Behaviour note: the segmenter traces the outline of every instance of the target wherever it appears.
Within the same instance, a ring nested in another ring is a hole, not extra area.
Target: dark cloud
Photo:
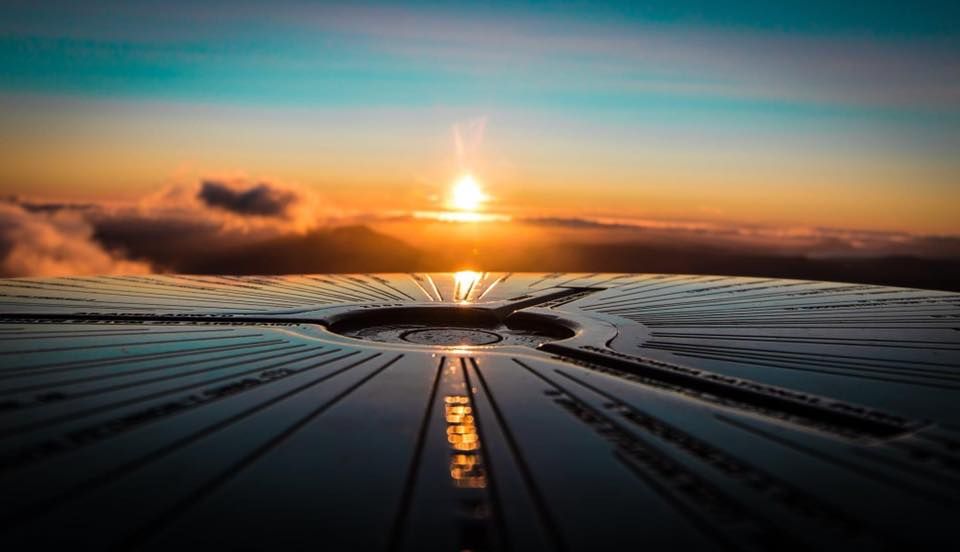
[[[226,210],[241,215],[247,215],[271,217],[279,217],[286,216],[290,207],[299,200],[297,196],[293,191],[280,189],[266,183],[260,183],[244,189],[237,185],[220,181],[206,180],[202,184],[197,196],[200,200],[208,206]]]

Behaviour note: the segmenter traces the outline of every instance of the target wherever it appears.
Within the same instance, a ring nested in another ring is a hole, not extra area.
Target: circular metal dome
[[[0,280],[0,542],[12,549],[44,547],[162,549],[479,550],[788,549],[929,547],[950,542],[960,500],[960,294],[851,284],[751,278],[636,274],[460,274],[312,275],[278,277],[142,276]]]

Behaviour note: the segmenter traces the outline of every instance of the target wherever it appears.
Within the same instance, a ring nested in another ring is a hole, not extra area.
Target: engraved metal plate
[[[9,550],[54,546],[84,549],[401,550],[547,550],[916,548],[950,544],[960,507],[960,294],[889,287],[771,279],[671,275],[458,273],[393,275],[312,275],[277,277],[150,276],[0,280],[0,545]]]

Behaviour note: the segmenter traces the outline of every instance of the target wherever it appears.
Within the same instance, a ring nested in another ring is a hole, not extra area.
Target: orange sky
[[[485,210],[516,216],[611,217],[903,231],[924,234],[960,234],[960,53],[954,17],[928,10],[843,10],[828,2],[805,2],[791,10],[750,6],[726,9],[685,2],[613,3],[588,8],[575,4],[548,9],[507,2],[481,6],[369,4],[358,6],[284,0],[272,9],[250,6],[228,13],[199,1],[167,7],[130,1],[99,11],[63,2],[41,11],[13,4],[0,13],[0,194],[89,201],[136,200],[172,185],[194,185],[206,178],[243,179],[306,188],[320,198],[317,217],[437,210],[455,179],[472,172],[490,197]]]
[[[317,111],[203,107],[168,104],[132,105],[127,103],[70,101],[67,109],[50,99],[51,109],[29,113],[4,113],[23,124],[1,128],[0,179],[5,193],[52,198],[95,199],[135,199],[170,183],[190,183],[206,177],[234,176],[297,184],[316,190],[331,211],[429,210],[440,207],[454,180],[469,167],[491,198],[484,209],[507,214],[632,217],[898,230],[922,233],[960,233],[960,161],[934,162],[896,151],[867,151],[855,145],[837,151],[798,139],[765,142],[762,135],[743,137],[734,145],[702,138],[688,144],[666,143],[640,129],[618,132],[593,125],[566,125],[494,114],[482,116],[487,128],[468,159],[457,159],[454,135],[458,113],[425,112],[422,126],[413,125],[410,113],[360,113],[348,124],[349,114]]]

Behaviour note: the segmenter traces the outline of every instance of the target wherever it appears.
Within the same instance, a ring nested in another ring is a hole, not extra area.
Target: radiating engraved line
[[[95,306],[100,308],[121,309],[134,309],[148,307],[158,310],[195,309],[215,309],[219,307],[213,306],[190,304],[164,304],[152,303],[144,301],[131,302],[123,301],[111,301],[100,298],[76,299],[64,297],[55,297],[44,303],[30,302],[8,302],[11,306],[30,305],[52,307],[67,306],[65,307]],[[65,301],[71,301],[81,303],[78,305],[59,305]]]
[[[956,371],[925,367],[959,368],[960,364],[952,363],[934,362],[912,359],[887,358],[811,351],[739,347],[738,346],[661,341],[646,341],[642,347],[671,351],[713,354],[727,356],[748,358],[770,358],[784,360],[795,360],[800,363],[824,365],[842,365],[846,366],[888,368],[913,364],[919,368],[909,369],[909,373],[924,373],[950,377],[957,376]],[[821,359],[829,362],[816,362]]]
[[[86,410],[77,411],[47,419],[33,422],[0,433],[3,438],[49,426],[65,421],[72,420],[161,397],[175,394],[191,389],[202,388],[218,382],[232,380],[254,373],[260,372],[295,362],[301,362],[340,351],[336,349],[323,350],[323,346],[309,349],[302,349],[236,363],[221,365],[216,369],[221,369],[258,362],[269,361],[290,356],[292,354],[303,353],[307,356],[291,359],[286,359],[276,363],[239,372],[233,372],[220,377],[208,379],[201,382],[176,387],[110,403],[99,404]],[[357,352],[344,355],[349,356]]]
[[[196,338],[160,340],[144,342],[122,343],[115,343],[92,345],[25,350],[16,350],[0,351],[0,355],[20,355],[83,350],[124,347],[147,346],[162,344],[217,340],[238,339],[253,337],[263,337],[263,334],[262,333],[235,336],[223,336]]]
[[[634,308],[640,308],[648,312],[695,312],[690,310],[706,306],[708,312],[718,312],[717,308],[722,308],[727,312],[750,311],[760,311],[776,309],[814,306],[852,308],[884,307],[893,304],[911,305],[920,302],[940,306],[948,306],[956,302],[950,297],[930,295],[922,296],[912,295],[894,298],[852,299],[850,291],[845,289],[827,292],[815,289],[804,291],[780,291],[762,294],[748,293],[743,295],[747,290],[730,297],[719,299],[702,299],[702,294],[692,295],[689,300],[671,301],[655,300],[644,297],[625,299],[620,296],[612,297],[603,304],[591,305],[591,310]],[[699,291],[694,288],[677,294],[689,294]],[[782,285],[773,285],[762,288],[782,288],[788,286]],[[809,301],[814,298],[832,299],[828,301]],[[613,306],[623,302],[622,306]]]
[[[850,307],[837,305],[825,306],[818,308],[802,308],[794,304],[765,308],[754,307],[746,308],[702,309],[689,309],[683,308],[659,309],[635,307],[601,310],[600,312],[624,316],[631,315],[644,317],[651,320],[672,319],[720,319],[736,317],[749,317],[755,319],[765,319],[787,314],[794,318],[820,319],[829,318],[861,319],[888,318],[894,315],[899,317],[906,316],[924,317],[934,315],[940,316],[958,313],[960,309],[953,305],[896,305],[861,307]]]
[[[318,282],[304,278],[305,281],[293,280],[289,278],[275,278],[271,279],[270,287],[270,291],[276,293],[284,292],[284,290],[291,289],[298,291],[306,295],[296,295],[306,297],[310,301],[323,303],[325,304],[333,302],[353,302],[364,298],[344,293],[337,293],[331,290],[325,285],[317,285]],[[304,303],[300,300],[298,303]]]
[[[698,276],[692,278],[680,275],[662,275],[643,280],[631,285],[627,285],[617,288],[617,294],[610,298],[610,300],[618,300],[623,297],[630,297],[640,294],[641,299],[644,292],[667,290],[696,283],[702,283],[703,280],[712,281],[720,281],[718,280],[711,280],[706,276]]]
[[[943,504],[952,504],[956,502],[952,499],[915,486],[897,477],[873,470],[861,462],[851,462],[817,450],[745,423],[722,414],[715,414],[715,418],[727,424],[779,444],[817,459],[845,469],[858,476],[863,476],[891,487],[920,496],[928,500]]]
[[[637,300],[623,306],[607,309],[613,311],[633,308],[656,314],[716,312],[766,312],[788,310],[801,312],[806,311],[860,311],[887,310],[898,308],[957,308],[958,300],[952,297],[910,295],[903,297],[863,298],[845,293],[815,294],[789,293],[781,293],[767,297],[763,295],[738,295],[724,299],[694,300],[648,301],[653,304],[646,305]]]
[[[330,282],[313,276],[302,276],[306,282],[315,282],[322,285],[311,284],[307,286],[311,295],[333,302],[344,302],[363,301],[363,297],[348,293],[334,282]],[[289,295],[277,290],[275,284],[268,287],[248,284],[248,280],[247,279],[220,280],[213,284],[219,287],[229,287],[231,292],[239,294],[239,290],[250,290],[246,293],[252,293],[262,297],[271,297],[289,301]],[[177,278],[190,279],[185,276],[177,276]],[[206,282],[209,280],[200,280]],[[333,286],[332,290],[329,285]]]
[[[329,276],[340,281],[340,285],[348,289],[351,289],[362,294],[375,302],[380,301],[393,301],[402,300],[402,297],[394,295],[372,285],[355,276],[339,275],[335,275]]]
[[[725,475],[751,487],[757,492],[767,495],[766,499],[779,504],[796,515],[807,517],[814,511],[828,516],[816,520],[819,524],[846,531],[856,528],[861,522],[848,516],[838,509],[741,459],[662,420],[639,409],[630,402],[559,369],[554,369],[557,374],[611,401],[607,408],[616,409],[623,418],[641,430],[651,434],[720,471]]]
[[[806,336],[802,337],[755,334],[726,334],[687,332],[669,332],[653,331],[650,336],[655,337],[711,341],[715,340],[728,341],[756,341],[763,342],[845,346],[854,347],[916,349],[931,350],[960,350],[960,346],[956,342],[927,340],[884,338],[855,337]]]
[[[461,357],[461,370],[466,386],[466,393],[469,399],[469,403],[473,413],[474,423],[477,429],[478,441],[481,445],[478,451],[481,457],[481,463],[486,476],[487,482],[486,490],[489,495],[496,528],[497,538],[500,550],[506,550],[510,548],[507,539],[506,523],[503,517],[503,509],[493,465],[488,448],[484,445],[484,431],[479,411],[474,397],[477,391],[473,386],[467,364],[467,358]],[[470,357],[469,361],[474,371],[478,371],[478,365],[474,357]]]
[[[303,302],[293,302],[291,296],[299,296],[285,291],[279,286],[272,284],[261,284],[252,279],[222,278],[212,283],[209,279],[180,275],[171,277],[179,280],[194,281],[216,286],[232,296],[243,297],[253,297],[278,301],[288,304],[300,304]],[[339,294],[330,294],[334,302],[344,297],[353,297],[348,294],[343,293]],[[314,290],[311,295],[323,295]],[[312,297],[306,297],[311,301],[316,301]]]
[[[0,337],[0,341],[22,341],[70,338],[74,339],[82,339],[109,336],[154,335],[170,335],[235,331],[235,328],[212,329],[190,329],[163,331],[138,328],[124,329],[117,329],[105,328],[101,330],[86,331],[82,330],[72,331],[35,331],[18,333],[11,337]]]
[[[203,347],[192,349],[182,349],[169,352],[160,352],[137,355],[108,357],[65,362],[58,362],[21,367],[9,370],[9,375],[1,376],[0,380],[11,379],[28,375],[46,375],[62,371],[92,368],[117,364],[132,364],[154,360],[233,350],[262,342],[255,342],[209,347]]]
[[[251,280],[226,280],[222,279],[216,282],[211,282],[207,279],[179,275],[170,277],[178,280],[195,281],[214,286],[223,293],[237,297],[252,297],[264,300],[273,300],[282,302],[286,304],[301,304],[291,300],[290,296],[295,294],[285,293],[275,285],[258,285]],[[311,295],[322,298],[328,295],[334,303],[344,298],[356,298],[346,293],[322,293],[316,290],[325,288],[312,288]]]
[[[688,289],[675,291],[670,291],[656,295],[643,295],[639,297],[629,297],[636,294],[628,292],[614,296],[607,300],[599,301],[590,305],[590,310],[596,310],[599,308],[610,308],[611,306],[625,303],[631,305],[641,305],[651,303],[657,304],[666,302],[664,298],[678,295],[683,296],[698,291],[702,293],[706,289],[716,289],[714,288],[698,288],[692,290]],[[734,283],[716,287],[723,288],[727,291],[715,293],[724,293],[729,291],[729,288],[755,285],[752,281],[748,283]],[[702,284],[709,284],[728,280],[725,278],[720,278],[698,283]],[[671,286],[666,289],[670,289],[677,286]],[[702,297],[699,293],[696,297]]]
[[[361,277],[354,275],[346,275],[334,274],[329,276],[339,281],[338,285],[347,289],[352,290],[366,297],[368,301],[380,302],[385,301],[389,302],[401,300],[402,297],[396,296],[365,281]]]
[[[493,309],[494,313],[503,318],[519,310],[535,306],[548,306],[563,303],[565,299],[576,300],[586,295],[602,290],[589,288],[579,288],[570,287],[566,288],[556,288],[556,291],[545,292],[539,295],[525,296],[521,298],[509,301],[502,305]],[[537,290],[540,292],[546,291],[549,287],[544,290]]]
[[[102,300],[102,295],[111,296],[127,296],[143,298],[145,294],[134,295],[130,293],[137,289],[144,289],[150,292],[145,297],[157,296],[185,300],[209,300],[215,302],[222,302],[237,303],[236,299],[240,297],[250,302],[257,303],[268,301],[267,297],[236,292],[229,290],[206,287],[175,285],[168,281],[162,281],[144,277],[136,280],[129,278],[122,280],[129,289],[125,290],[121,287],[119,292],[108,284],[112,283],[103,279],[91,280],[81,280],[85,285],[71,284],[59,282],[44,282],[45,285],[26,285],[16,286],[28,289],[38,289],[46,292],[61,293],[65,290],[69,293],[86,293],[94,295],[91,299],[83,299],[69,298],[69,300]],[[265,306],[280,306],[290,303],[290,299],[281,297],[274,297],[281,302],[264,303]],[[172,295],[168,295],[162,291],[177,292]],[[211,295],[221,299],[208,299]]]
[[[384,364],[322,404],[286,429],[234,463],[220,474],[199,487],[162,513],[149,523],[126,538],[119,548],[134,548],[156,534],[183,514],[192,506],[200,502],[278,446],[324,412],[402,358],[404,354],[398,354]],[[272,404],[354,367],[380,356],[381,352],[373,355],[302,386],[283,396],[271,401]],[[188,443],[210,434],[235,421],[232,419],[227,422],[222,422],[213,428],[209,428],[201,435],[191,438]],[[182,447],[184,443],[177,443],[176,449]],[[246,417],[250,413],[244,413],[242,417]]]
[[[799,423],[811,424],[823,430],[843,434],[867,435],[877,438],[889,438],[910,430],[918,424],[893,415],[868,408],[781,387],[642,357],[637,357],[591,346],[573,347],[555,343],[548,343],[541,346],[543,350],[557,354],[557,359],[575,363],[582,362],[589,368],[627,374],[637,377],[645,384],[666,386],[708,401],[721,401],[733,407],[757,410],[769,416],[790,418]]]
[[[443,367],[446,361],[446,357],[441,356],[431,388],[416,440],[412,457],[407,472],[404,484],[397,507],[395,516],[390,529],[387,549],[392,550],[398,550],[401,545],[406,522],[411,506],[412,497],[417,484],[417,475],[421,466],[421,460],[426,440],[426,435],[430,424],[434,403],[437,399],[437,391]]]
[[[702,353],[674,353],[679,356],[711,360],[723,361],[788,370],[803,372],[818,373],[875,381],[880,381],[905,384],[940,389],[960,389],[960,387],[942,383],[935,384],[916,380],[892,378],[867,375],[863,369],[853,373],[834,370],[829,370],[786,365],[773,362],[766,362],[754,361],[740,357],[713,355]]]
[[[796,296],[796,292],[785,288],[800,287],[808,287],[809,282],[802,282],[786,284],[776,280],[770,280],[742,282],[732,281],[728,279],[715,279],[690,283],[708,284],[726,281],[732,283],[720,284],[715,286],[684,289],[658,295],[644,295],[644,291],[666,291],[685,285],[686,281],[680,281],[668,286],[653,287],[649,286],[635,291],[628,291],[613,296],[591,307],[608,308],[617,304],[640,305],[651,303],[658,305],[680,305],[717,304],[717,299],[702,299],[707,297],[737,294],[720,300],[719,302],[738,301],[746,296],[761,301]],[[676,295],[685,296],[689,301],[664,301],[662,297]],[[778,290],[761,294],[765,290]]]
[[[627,470],[641,481],[667,504],[671,506],[680,516],[688,521],[706,536],[712,538],[712,543],[725,550],[742,550],[745,549],[723,533],[723,531],[705,519],[705,516],[686,503],[661,482],[659,477],[655,474],[651,474],[635,459],[630,457],[618,447],[613,450],[613,455]],[[785,546],[796,545],[783,537],[776,539]]]
[[[866,458],[920,478],[935,482],[942,489],[952,489],[960,491],[960,480],[956,475],[956,466],[953,466],[953,473],[945,474],[941,471],[934,469],[925,461],[911,463],[898,458],[878,454],[879,450],[860,448],[853,449],[853,454]],[[896,451],[896,443],[891,443],[895,452],[903,452],[908,454],[914,451],[908,450]],[[941,462],[940,467],[947,467]],[[956,496],[959,492],[954,492]]]
[[[100,297],[108,296],[113,297],[125,297],[142,298],[146,297],[159,299],[163,298],[177,300],[200,300],[210,303],[224,303],[230,305],[237,305],[236,297],[230,297],[226,292],[186,293],[176,293],[161,291],[159,285],[137,285],[131,284],[130,287],[138,289],[145,289],[149,291],[149,295],[138,293],[118,287],[107,285],[103,282],[98,282],[92,286],[70,286],[82,291],[91,292],[98,301]],[[274,302],[268,302],[260,298],[248,298],[244,302],[274,307],[281,307],[286,304],[296,304],[290,301]]]
[[[497,279],[486,288],[476,300],[477,301],[481,301],[500,283],[506,280],[510,275],[509,273],[503,276],[502,276]]]
[[[332,298],[337,301],[362,299],[361,297],[345,293],[342,287],[336,287],[331,289],[326,285],[317,285],[320,281],[304,278],[302,282],[300,276],[296,279],[288,277],[262,277],[254,280],[240,279],[234,276],[234,281],[247,283],[251,282],[258,285],[257,292],[262,295],[272,297],[295,297],[312,301],[330,302]],[[297,293],[291,293],[291,289]]]
[[[566,273],[555,272],[553,273],[549,273],[545,275],[536,281],[532,282],[528,285],[528,289],[532,290],[536,287],[550,279],[555,279],[561,276]]]
[[[202,393],[182,396],[174,400],[126,413],[120,417],[104,419],[42,440],[13,448],[0,454],[0,471],[14,469],[88,446],[94,445],[108,438],[134,430],[143,425],[201,408],[205,406],[257,388],[356,355],[357,351],[327,358],[317,363],[295,369],[283,368],[272,370],[279,364],[257,370],[255,377],[233,378],[225,385],[205,387]],[[317,355],[292,361],[286,366],[294,366],[299,362],[311,360],[338,351],[332,350]]]
[[[324,375],[277,396],[231,416],[177,440],[152,452],[119,466],[66,490],[60,495],[22,509],[16,512],[7,520],[0,521],[0,527],[8,527],[30,517],[34,517],[57,506],[57,504],[71,500],[164,457],[188,445],[234,424],[239,421],[357,366],[378,357],[382,353],[375,353],[369,356]],[[272,447],[291,435],[305,423],[379,373],[403,355],[399,355],[386,364],[337,395],[307,416],[242,459],[221,475],[200,488],[189,497],[166,512],[172,519],[179,509],[193,501],[201,499],[207,492],[211,491],[268,451]],[[338,359],[329,359],[307,369],[312,369],[329,363]],[[130,546],[122,545],[118,549],[126,549]]]
[[[675,459],[653,446],[646,440],[628,430],[621,424],[597,409],[562,385],[553,381],[518,359],[513,360],[560,395],[553,400],[556,404],[584,423],[601,438],[612,446],[614,455],[629,468],[631,472],[658,494],[668,499],[667,503],[674,507],[680,515],[730,549],[738,549],[747,543],[736,541],[787,542],[769,522],[749,512],[741,504],[695,472],[687,468]],[[728,533],[719,527],[718,522],[742,526],[750,535],[746,538]]]
[[[368,273],[362,276],[369,281],[365,285],[373,289],[377,289],[384,295],[389,297],[393,300],[404,301],[405,299],[409,300],[413,300],[413,298],[399,289],[392,286],[389,281]]]
[[[617,280],[628,279],[632,277],[633,275],[625,273],[614,275],[604,280],[599,281],[592,285],[592,287],[599,287],[609,285]],[[611,286],[611,289],[621,287],[628,284],[628,282],[616,282],[621,285],[615,286]]]
[[[533,472],[522,453],[517,441],[504,416],[491,389],[478,365],[473,362],[473,367],[477,375],[478,380],[485,392],[502,434],[508,445],[515,464],[518,467],[528,493],[536,507],[538,517],[553,548],[557,550],[566,550],[567,548],[557,524],[552,517],[546,501],[533,476]]]
[[[386,279],[373,274],[366,274],[367,277],[377,282],[381,285],[384,286],[405,297],[411,301],[415,301],[415,298],[398,287],[394,286],[390,281]]]
[[[254,285],[259,293],[264,295],[284,297],[287,301],[291,298],[298,298],[302,300],[296,303],[301,305],[305,300],[309,303],[316,303],[317,299],[312,291],[308,294],[295,290],[291,290],[292,286],[283,281],[273,281],[261,278],[245,278],[230,276],[231,280],[242,283],[246,285]],[[351,289],[345,286],[338,286],[342,291]]]
[[[50,382],[0,390],[0,396],[23,393],[34,392],[71,385],[84,384],[159,371],[163,371],[192,364],[202,364],[222,360],[240,358],[265,352],[273,352],[295,348],[301,348],[307,346],[303,344],[290,344],[286,341],[280,339],[263,341],[235,347],[231,350],[247,349],[262,349],[255,351],[243,351],[239,353],[200,360],[193,358],[181,362],[136,370],[116,371],[100,375],[54,381]],[[71,393],[66,397],[71,399],[84,396],[88,396],[92,393],[86,392],[77,394]],[[269,347],[279,344],[289,344],[285,347]],[[155,380],[139,380],[138,383],[145,383]],[[107,389],[112,390],[117,388],[112,387]],[[267,346],[267,350],[261,350]]]
[[[436,298],[425,289],[420,283],[420,278],[415,274],[411,274],[410,277],[414,283],[427,297],[429,301],[436,301]]]
[[[315,301],[314,296],[314,291],[309,291],[303,290],[295,294],[289,290],[301,290],[294,284],[285,280],[278,279],[268,280],[259,279],[254,282],[262,285],[272,293],[281,293],[285,296],[299,297],[311,301]],[[349,290],[355,291],[361,295],[356,296],[361,300],[369,302],[370,294],[349,286],[339,283],[337,289],[342,292]]]
[[[641,323],[649,327],[690,328],[696,329],[721,328],[752,329],[815,330],[825,331],[830,330],[890,330],[913,331],[933,329],[957,331],[958,321],[900,320],[895,324],[880,322],[848,321],[844,320],[836,321],[827,319],[819,322],[807,320],[792,322],[783,319],[761,320],[756,321],[733,318],[719,321],[672,321],[668,320],[655,322],[639,318],[625,317],[631,320]]]
[[[306,279],[321,285],[317,287],[318,290],[322,289],[325,293],[339,295],[350,298],[354,302],[368,302],[368,299],[362,295],[357,295],[349,292],[354,290],[348,288],[346,289],[341,286],[334,280],[326,280],[322,278],[314,276],[305,276]],[[330,286],[334,286],[331,290]]]
[[[260,360],[279,358],[279,356],[275,355],[270,357],[251,358],[242,362],[216,366],[147,379],[143,379],[86,392],[66,395],[60,400],[66,400],[99,395],[120,390],[141,387],[160,382],[178,379],[215,371],[239,366]],[[290,350],[303,348],[306,344],[293,344],[285,347],[278,347],[252,353],[247,351],[237,355],[232,355],[199,361],[184,362],[172,366],[180,366],[192,364],[200,365],[209,362],[240,357],[251,357],[256,354],[271,353],[276,353],[289,350],[291,355],[303,351]],[[50,388],[57,388],[63,386],[61,382],[54,383],[15,390],[17,392],[35,391]],[[141,370],[137,372],[127,372],[120,375],[126,376],[132,373],[142,373],[169,369],[170,365],[156,368]],[[94,379],[104,379],[117,377],[113,374]]]
[[[554,287],[563,287],[570,286],[571,283],[580,280],[589,280],[601,274],[599,273],[591,273],[583,276],[579,276],[560,282],[554,284]],[[593,287],[589,283],[585,285],[573,286],[574,287]]]
[[[442,296],[437,285],[430,274],[426,273],[425,275],[437,297],[437,301],[443,302],[444,300]]]

